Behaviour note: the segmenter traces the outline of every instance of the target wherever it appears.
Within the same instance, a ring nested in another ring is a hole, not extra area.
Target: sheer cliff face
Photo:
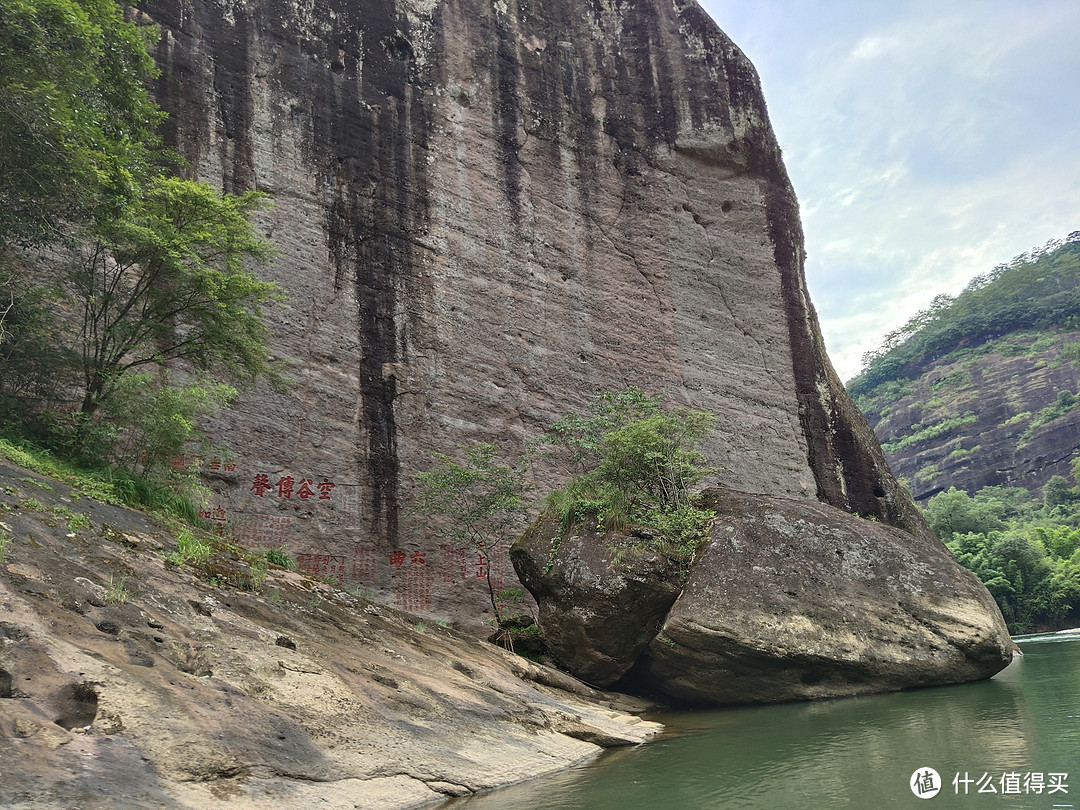
[[[276,353],[293,361],[294,390],[250,394],[214,428],[238,459],[213,471],[219,519],[230,520],[251,543],[280,540],[329,574],[394,590],[415,610],[482,571],[473,551],[444,548],[412,531],[410,475],[429,466],[432,453],[487,439],[513,451],[558,415],[584,406],[590,394],[631,384],[716,413],[721,425],[709,449],[721,482],[737,490],[823,501],[921,533],[925,525],[899,492],[869,431],[828,364],[802,273],[802,238],[796,204],[750,63],[694,2],[571,0],[399,2],[388,0],[147,0],[139,13],[161,26],[159,99],[170,114],[168,135],[198,175],[233,191],[256,187],[273,194],[277,206],[262,224],[281,252],[270,274],[288,289],[291,301],[272,315]],[[299,498],[303,481],[315,495]]]

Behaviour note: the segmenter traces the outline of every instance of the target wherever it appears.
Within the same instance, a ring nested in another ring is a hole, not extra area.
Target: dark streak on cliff
[[[204,31],[201,22],[188,14],[182,27],[180,17],[180,9],[174,4],[149,2],[145,6],[153,21],[161,26],[164,32],[154,54],[161,72],[155,84],[155,96],[158,102],[169,114],[160,129],[165,144],[176,151],[192,166],[198,165],[202,146],[211,142],[209,116],[203,106],[208,95],[207,77],[196,63],[204,40]]]
[[[430,118],[421,93],[413,94],[415,56],[406,20],[398,17],[390,1],[358,8],[355,4],[339,3],[337,39],[345,42],[361,32],[364,52],[351,55],[345,46],[329,56],[330,70],[321,69],[313,139],[326,202],[328,249],[335,268],[335,285],[341,287],[350,278],[356,298],[362,359],[359,374],[361,400],[359,430],[367,442],[360,459],[365,523],[385,547],[397,544],[399,472],[394,404],[397,390],[393,367],[403,357],[406,335],[397,315],[401,300],[408,300],[414,263],[413,239],[422,229],[428,213],[424,163]]]
[[[223,190],[229,193],[238,194],[255,187],[254,152],[252,137],[253,107],[250,85],[252,74],[249,56],[249,39],[253,34],[251,22],[245,15],[236,14],[232,25],[225,19],[207,29],[211,34],[210,47],[215,55],[215,70],[213,76],[213,88],[219,109],[218,114],[224,128],[224,137],[220,142],[220,159],[223,177]]]
[[[496,44],[494,56],[491,61],[491,80],[494,91],[495,103],[492,110],[493,123],[503,176],[504,189],[512,218],[517,223],[520,219],[522,184],[522,173],[518,155],[520,122],[519,93],[520,66],[517,53],[517,33],[513,28],[507,14],[494,11],[496,32]]]
[[[307,37],[294,5],[283,0],[264,0],[237,5],[226,20],[210,4],[178,5],[150,0],[147,12],[168,32],[157,52],[163,71],[157,86],[159,101],[171,115],[165,138],[195,167],[200,161],[199,145],[212,142],[210,127],[221,127],[219,156],[224,190],[237,193],[255,187],[252,80],[261,75],[276,89],[276,98],[295,99],[285,115],[291,125],[307,130],[302,155],[311,163],[323,190],[327,246],[335,290],[352,289],[356,297],[361,348],[359,429],[366,445],[358,450],[364,518],[372,535],[387,547],[396,543],[399,481],[394,403],[397,389],[393,368],[403,357],[407,326],[397,316],[414,291],[414,239],[424,231],[427,218],[426,157],[430,115],[421,92],[416,93],[415,56],[406,18],[398,15],[392,0],[364,3],[334,0],[324,17],[334,29],[325,39]],[[273,48],[252,48],[255,36],[273,41]],[[202,67],[192,63],[202,58],[209,64],[209,82]],[[185,37],[183,47],[171,48],[172,37]],[[271,52],[269,65],[253,62]]]
[[[803,237],[797,202],[772,133],[763,125],[750,130],[740,151],[753,159],[751,167],[762,179],[769,233],[781,281],[781,293],[786,314],[800,422],[807,447],[808,464],[815,477],[818,499],[857,515],[878,520],[922,536],[929,531],[918,512],[899,490],[875,441],[831,369],[803,275]],[[728,78],[733,108],[747,108],[757,122],[767,122],[767,114],[755,71],[741,54],[734,50],[725,54],[724,69]]]

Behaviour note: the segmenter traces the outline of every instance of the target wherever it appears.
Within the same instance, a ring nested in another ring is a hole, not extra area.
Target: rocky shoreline
[[[202,572],[165,562],[177,540],[139,513],[89,500],[63,485],[0,461],[0,522],[9,537],[0,571],[0,801],[5,808],[100,807],[412,807],[522,781],[581,762],[607,747],[643,743],[663,728],[634,715],[650,707],[644,701],[592,689],[577,680],[436,623],[428,623],[300,574],[271,566],[261,584],[246,580],[243,559],[220,549]],[[118,582],[129,594],[121,602],[114,597]]]

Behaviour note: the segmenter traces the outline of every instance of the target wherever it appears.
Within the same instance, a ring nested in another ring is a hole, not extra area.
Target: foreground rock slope
[[[139,514],[80,497],[65,486],[0,462],[0,526],[8,538],[0,568],[0,806],[7,808],[191,807],[360,808],[408,807],[536,776],[591,757],[604,746],[641,743],[659,728],[626,713],[641,704],[595,691],[556,671],[289,571],[271,568],[264,582],[236,557],[221,551],[199,570],[165,564],[164,554],[175,549],[175,539]],[[129,596],[115,600],[120,583]]]

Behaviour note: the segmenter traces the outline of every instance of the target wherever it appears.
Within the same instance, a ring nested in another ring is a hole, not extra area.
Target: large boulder
[[[558,515],[550,508],[511,549],[510,555],[520,580],[536,598],[539,608],[539,622],[549,653],[578,677],[594,685],[607,686],[617,681],[628,671],[651,640],[680,592],[680,565],[677,559],[647,549],[647,538],[598,532],[590,522],[578,525],[564,536]]]
[[[984,586],[935,539],[857,517],[829,505],[715,489],[706,493],[706,502],[718,512],[709,539],[662,628],[640,660],[637,672],[668,695],[688,701],[727,704],[783,701],[850,695],[970,681],[989,677],[1010,663],[1012,644],[999,610]]]

